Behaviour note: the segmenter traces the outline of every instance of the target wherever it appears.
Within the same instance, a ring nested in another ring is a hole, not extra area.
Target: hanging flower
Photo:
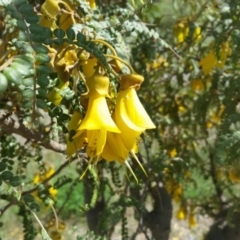
[[[184,19],[185,20],[182,20],[178,22],[174,26],[173,31],[175,36],[176,36],[178,43],[180,43],[184,42],[184,41],[187,37],[189,33],[189,26],[188,21]]]
[[[68,88],[69,82],[67,82],[69,81],[65,82],[59,79],[59,82],[56,87],[51,90],[47,95],[48,100],[52,102],[55,106],[59,106],[63,98],[62,94],[61,96],[61,91],[65,89],[67,86]]]
[[[60,8],[58,4],[58,1],[52,0],[46,0],[42,5],[41,7],[41,11],[43,14],[45,16],[50,19],[51,19],[55,20],[57,16],[61,9]]]
[[[232,50],[231,49],[227,41],[220,46],[219,52],[219,56],[218,57],[214,49],[214,43],[211,44],[211,46],[212,50],[199,62],[199,66],[201,67],[204,74],[207,75],[212,71],[214,67],[216,67],[220,69],[222,69],[224,66],[228,56],[231,55]]]
[[[176,214],[176,218],[179,220],[183,220],[187,219],[187,213],[188,215],[187,207],[186,206],[181,204]]]
[[[135,74],[128,74],[122,76],[121,81],[121,85],[120,90],[117,96],[116,102],[116,106],[114,114],[114,119],[117,125],[121,132],[120,135],[122,140],[126,147],[129,151],[134,148],[134,146],[138,140],[140,135],[147,129],[155,128],[155,126],[146,112],[139,99],[136,92],[136,89],[139,89],[141,84],[144,80],[142,76]]]
[[[96,8],[96,1],[94,0],[87,0],[89,3],[91,8],[94,9]]]
[[[86,79],[86,86],[88,87],[88,91],[83,95],[89,97],[87,109],[86,114],[84,118],[80,124],[77,130],[77,134],[72,138],[74,139],[77,137],[82,135],[85,130],[86,132],[87,139],[88,141],[86,151],[89,157],[93,159],[94,157],[98,160],[101,154],[106,143],[107,133],[110,132],[120,133],[120,131],[117,127],[112,118],[108,108],[107,102],[105,97],[108,96],[109,82],[109,78],[98,73],[96,73],[90,78]]]
[[[87,138],[86,133],[81,134],[81,135],[74,139],[72,138],[75,134],[82,120],[82,114],[79,112],[75,110],[72,116],[68,126],[69,133],[68,133],[66,138],[67,140],[67,149],[66,151],[68,156],[70,156],[74,154],[79,149],[83,148],[87,143]]]

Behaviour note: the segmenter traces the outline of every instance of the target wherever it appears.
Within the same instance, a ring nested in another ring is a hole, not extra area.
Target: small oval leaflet
[[[25,194],[27,195],[23,195],[22,198],[24,201],[29,202],[34,202],[34,197],[30,194]]]
[[[41,53],[39,53],[35,55],[35,57],[36,61],[42,64],[47,63],[49,63],[51,59],[47,54]]]
[[[72,41],[75,39],[75,31],[71,28],[70,28],[66,30],[66,34],[68,39]]]
[[[37,77],[37,82],[39,85],[39,86],[43,87],[47,87],[49,85],[49,81],[48,76],[47,74],[42,74]]]
[[[25,4],[24,4],[21,6],[20,6],[19,10],[22,14],[27,15],[31,15],[34,11],[34,10],[33,6],[27,3]]]
[[[20,177],[19,176],[15,176],[11,178],[10,181],[9,181],[12,187],[16,187],[22,184],[20,183],[22,182]]]
[[[4,162],[0,162],[0,172],[4,171],[6,168],[7,167],[5,163]]]
[[[30,204],[29,208],[32,210],[37,212],[40,211],[40,208],[38,204],[34,202]]]
[[[4,181],[8,181],[9,180],[13,177],[13,173],[9,171],[5,171],[0,175],[2,176],[2,180]]]
[[[65,36],[65,32],[61,29],[55,29],[53,32],[56,37],[61,39]]]

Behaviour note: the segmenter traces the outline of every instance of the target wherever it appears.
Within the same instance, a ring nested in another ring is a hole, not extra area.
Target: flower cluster
[[[189,18],[185,18],[187,19],[182,19],[177,22],[174,26],[173,31],[178,43],[183,43],[189,36],[190,38],[190,27],[191,23]],[[201,35],[201,27],[199,26],[194,26],[194,27],[191,38],[192,38],[193,41],[199,40],[202,38]]]
[[[136,159],[143,170],[144,171],[136,156],[140,135],[147,129],[156,128],[142,105],[138,97],[137,92],[144,80],[143,76],[136,74],[130,65],[118,56],[114,48],[103,39],[95,38],[90,38],[88,34],[83,33],[85,40],[93,46],[102,45],[107,49],[106,54],[103,54],[105,58],[105,65],[93,51],[87,50],[83,47],[78,45],[74,41],[70,43],[66,42],[61,45],[56,49],[49,47],[49,55],[51,59],[49,64],[52,69],[56,71],[58,78],[58,83],[47,95],[48,99],[56,106],[60,105],[64,94],[62,94],[68,86],[78,94],[77,85],[79,81],[83,81],[87,90],[80,96],[80,105],[86,110],[81,112],[76,110],[74,111],[68,127],[69,132],[67,136],[67,152],[68,156],[75,154],[78,150],[85,149],[90,159],[89,164],[96,163],[101,159],[109,161],[117,161],[127,166],[135,178],[136,178],[130,166],[127,161],[129,155]],[[59,28],[65,31],[81,20],[75,19],[74,8],[69,1],[53,0],[46,0],[41,8],[40,24],[53,30]],[[118,79],[119,90],[116,95],[116,89],[111,82]],[[88,1],[91,8],[96,8],[95,1]],[[129,70],[122,71],[123,65],[127,66]],[[114,80],[110,77],[111,73],[115,75]],[[70,78],[72,83],[70,86]]]
[[[110,99],[109,93],[110,93],[109,87],[110,83],[109,77],[104,72],[101,68],[96,68],[93,74],[84,74],[87,76],[85,81],[87,92],[81,95],[81,99],[82,105],[85,106],[86,113],[84,117],[76,110],[73,114],[69,126],[69,133],[67,141],[67,154],[71,155],[79,149],[85,148],[87,153],[90,158],[89,164],[93,162],[97,163],[100,159],[104,159],[108,161],[112,161],[116,160],[120,163],[125,163],[132,173],[135,178],[136,178],[130,166],[127,161],[129,154],[139,162],[135,154],[138,150],[138,144],[141,134],[147,129],[155,128],[155,126],[146,112],[139,99],[136,92],[139,88],[144,79],[142,76],[135,73],[126,74],[122,74],[120,78],[120,87],[116,97],[116,103],[113,109],[110,111],[107,100]],[[90,60],[90,65],[84,65],[85,68],[89,67],[94,69]],[[82,72],[90,73],[90,69],[86,70]]]
[[[206,75],[210,74],[215,67],[221,69],[223,68],[226,62],[228,56],[231,55],[232,51],[227,41],[220,46],[218,54],[216,52],[214,48],[214,43],[211,44],[211,49],[209,53],[199,62],[199,66],[201,67],[204,74],[205,75]]]

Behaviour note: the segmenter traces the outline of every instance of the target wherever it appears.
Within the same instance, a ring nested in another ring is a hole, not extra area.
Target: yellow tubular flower
[[[176,214],[176,218],[179,220],[182,220],[187,218],[187,214],[188,214],[186,206],[182,205],[181,205]]]
[[[69,28],[73,26],[73,24],[75,24],[76,23],[74,18],[73,15],[74,14],[65,13],[61,13],[61,15],[59,19],[59,27],[65,31]]]
[[[83,73],[86,78],[88,78],[92,77],[96,70],[95,67],[97,66],[98,60],[98,59],[94,57],[92,58],[87,59],[87,63],[86,64],[82,66]]]
[[[74,139],[79,136],[81,136],[83,131],[86,131],[88,142],[86,150],[88,155],[92,158],[99,158],[101,154],[106,143],[107,132],[114,132],[119,133],[120,131],[117,127],[112,118],[108,108],[107,102],[105,97],[108,96],[109,82],[109,78],[96,73],[93,77],[86,80],[86,84],[88,88],[88,92],[84,95],[88,95],[89,99],[86,114],[80,125],[77,130],[77,134],[72,138]]]
[[[101,156],[103,158],[107,161],[112,161],[116,160],[121,163],[125,163],[123,162],[127,159],[129,152],[129,151],[125,146],[120,137],[119,134],[111,132],[108,132],[107,135],[107,140],[102,153]]]
[[[53,187],[50,187],[48,190],[50,195],[51,195],[54,200],[56,200],[56,196],[58,192],[58,190]]]
[[[46,15],[41,15],[39,19],[39,24],[43,27],[47,27],[51,29],[53,29],[55,26],[55,20],[53,19],[51,19],[45,16]]]
[[[41,9],[41,11],[43,14],[44,15],[50,19],[56,19],[57,16],[61,9],[60,8],[58,4],[58,1],[52,0],[47,0],[42,4]]]
[[[228,56],[231,55],[232,51],[230,47],[229,46],[228,42],[226,42],[222,44],[219,50],[219,60],[217,57],[215,50],[211,50],[208,54],[208,55],[203,58],[199,63],[199,66],[202,67],[202,70],[205,75],[209,74],[213,69],[215,67],[220,68],[220,69],[224,67],[226,61]],[[212,49],[214,47],[214,43],[212,43],[211,46]]]
[[[189,33],[189,28],[187,20],[183,20],[179,22],[175,25],[173,30],[174,34],[178,41],[178,43],[180,43],[184,42],[184,41],[187,37]]]
[[[190,214],[188,220],[190,229],[191,228],[192,228],[196,226],[197,222],[194,214]]]
[[[124,75],[121,79],[121,85],[120,90],[117,96],[115,112],[114,113],[114,119],[117,125],[121,132],[121,137],[126,147],[129,151],[133,149],[135,144],[141,133],[147,129],[151,129],[156,127],[155,126],[149,117],[142,105],[136,93],[136,89],[139,89],[140,85],[143,81],[143,77],[139,75],[135,74],[130,74],[128,75]]]
[[[81,135],[74,139],[73,140],[71,135],[73,130],[74,131],[76,132],[82,120],[82,115],[78,111],[74,111],[68,126],[69,133],[68,133],[66,138],[67,140],[67,149],[66,151],[68,156],[70,156],[77,152],[77,150],[83,148],[86,143],[86,134],[82,133]]]
[[[63,98],[63,97],[54,87],[47,95],[48,100],[52,102],[55,106],[58,106],[61,102]],[[62,90],[67,87],[68,87],[69,83],[68,81],[66,82],[63,81],[59,79],[59,84],[55,87],[58,88],[60,90]]]
[[[210,73],[213,69],[216,63],[216,58],[213,51],[211,51],[208,55],[203,58],[199,63],[199,65],[202,69],[203,73],[206,75]]]
[[[89,3],[91,8],[94,9],[96,8],[96,4],[95,0],[87,0]]]

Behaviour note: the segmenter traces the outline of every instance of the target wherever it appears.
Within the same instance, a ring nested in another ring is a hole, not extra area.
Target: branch
[[[75,160],[79,159],[77,158],[73,158],[73,160],[72,158],[70,163],[70,160],[68,160],[66,161],[61,165],[60,166],[55,172],[43,181],[42,180],[41,184],[43,184],[43,185],[47,183],[53,178],[61,172],[62,170],[72,162]],[[35,187],[29,190],[22,192],[22,196],[28,194],[29,194],[37,190],[38,190],[38,186]],[[79,153],[78,156],[79,157],[83,159],[87,158],[85,153]]]
[[[66,152],[66,146],[65,144],[61,144],[50,139],[45,135],[41,133],[34,130],[29,129],[22,123],[15,120],[10,117],[8,113],[6,113],[0,112],[0,126],[4,132],[13,133],[17,134],[25,138],[35,142],[40,142],[38,143],[47,149],[49,149],[55,151],[55,152],[64,153]]]

